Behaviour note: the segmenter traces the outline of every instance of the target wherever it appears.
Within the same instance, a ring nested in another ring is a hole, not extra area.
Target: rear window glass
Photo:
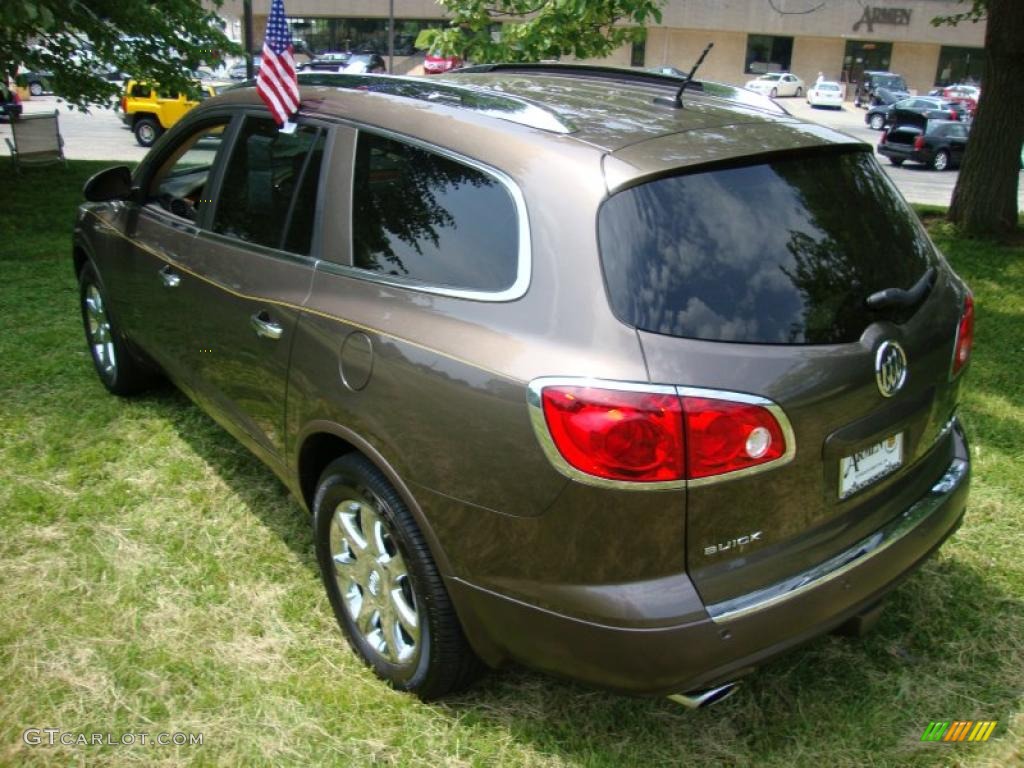
[[[869,323],[881,319],[904,323],[914,309],[869,311],[864,299],[873,292],[889,287],[910,288],[934,260],[933,250],[908,209],[868,153],[854,152],[784,159],[770,163],[662,178],[615,194],[601,207],[598,224],[602,264],[612,309],[623,322],[647,331],[695,339],[782,344],[821,344],[855,342]]]

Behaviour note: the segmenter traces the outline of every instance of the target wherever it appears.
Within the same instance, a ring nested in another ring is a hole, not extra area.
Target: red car
[[[942,97],[950,101],[964,104],[972,118],[974,117],[980,95],[980,89],[974,86],[968,85],[952,85],[943,89],[942,93]]]
[[[441,74],[448,71],[462,66],[463,62],[458,56],[441,56],[434,53],[428,53],[425,58],[424,63],[424,74],[429,75]]]

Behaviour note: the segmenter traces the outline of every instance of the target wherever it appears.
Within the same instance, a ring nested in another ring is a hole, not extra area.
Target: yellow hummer
[[[151,146],[162,133],[173,125],[200,102],[189,100],[183,93],[172,97],[161,94],[150,83],[133,80],[128,80],[120,103],[122,122],[131,128],[139,145],[146,147]],[[226,84],[204,82],[199,84],[200,100],[215,96]]]

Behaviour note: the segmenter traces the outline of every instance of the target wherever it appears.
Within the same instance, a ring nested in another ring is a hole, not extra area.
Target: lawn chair
[[[58,113],[55,109],[54,113],[30,114],[12,119],[11,126],[13,141],[5,138],[11,153],[16,172],[21,173],[21,165],[44,164],[52,162],[62,162],[66,166],[63,148],[64,143],[59,131],[58,120]]]

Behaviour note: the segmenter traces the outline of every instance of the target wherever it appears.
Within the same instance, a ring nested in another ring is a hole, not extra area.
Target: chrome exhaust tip
[[[738,683],[731,682],[713,688],[681,694],[668,695],[669,699],[684,706],[688,709],[702,709],[726,699],[736,691]]]

